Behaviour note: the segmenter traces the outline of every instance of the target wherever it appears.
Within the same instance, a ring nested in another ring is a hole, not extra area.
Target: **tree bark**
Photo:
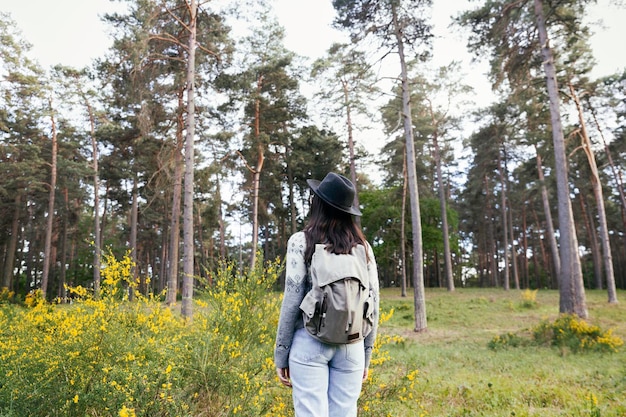
[[[506,182],[502,166],[503,162],[500,153],[498,153],[498,169],[501,185],[501,205],[503,248],[504,271],[503,284],[503,289],[506,291],[510,290],[510,263],[509,259],[508,222],[507,207],[506,186]]]
[[[137,245],[138,223],[138,182],[137,173],[134,174],[133,182],[132,199],[130,217],[130,242],[132,266],[129,286],[128,293],[129,300],[134,300],[134,286],[138,273],[138,249]]]
[[[620,195],[621,209],[622,223],[624,227],[624,230],[626,230],[626,195],[624,190],[624,186],[622,178],[622,173],[619,167],[616,167],[602,130],[598,121],[594,110],[591,111],[594,121],[594,122],[602,140],[606,156],[613,175],[614,180],[617,186],[619,197]],[[626,244],[626,233],[623,239]]]
[[[569,89],[577,109],[580,126],[580,135],[583,142],[583,149],[587,157],[591,172],[591,182],[598,212],[598,219],[600,230],[600,241],[602,249],[602,256],[606,281],[607,285],[608,299],[608,303],[618,303],[617,297],[611,248],[605,209],[603,193],[594,153],[593,153],[591,141],[587,132],[586,125],[584,120],[582,107],[573,85],[569,82]]]
[[[93,178],[94,194],[94,237],[93,278],[94,296],[98,299],[100,291],[101,271],[101,237],[99,205],[100,205],[99,194],[99,183],[98,148],[95,131],[95,119],[92,108],[88,100],[85,98],[85,104],[88,111],[90,126],[90,133],[92,148],[92,164],[94,172]]]
[[[196,0],[191,0],[189,5],[190,9],[189,38],[186,81],[187,85],[187,108],[185,154],[184,199],[183,228],[184,242],[183,281],[181,315],[191,321],[193,312],[192,305],[194,275],[194,243],[193,239],[194,229],[193,220],[194,170],[194,146],[195,124],[195,62],[196,40],[197,6]]]
[[[564,138],[561,121],[556,73],[552,51],[549,45],[549,41],[546,27],[542,0],[534,0],[534,5],[538,32],[539,36],[548,93],[555,158],[555,168],[557,180],[557,187],[560,241],[560,255],[561,265],[559,278],[560,302],[559,308],[561,313],[575,314],[582,318],[587,318],[588,314],[581,265],[578,253],[578,243],[574,223],[571,201],[569,195],[568,171]]]
[[[174,181],[172,193],[172,204],[170,224],[170,235],[168,255],[167,283],[166,302],[169,306],[176,303],[178,288],[179,264],[180,230],[181,199],[183,176],[183,168],[182,151],[184,143],[183,134],[182,109],[179,119],[179,127],[176,133],[176,142],[173,159],[174,167]],[[179,95],[179,109],[183,107],[183,98]]]
[[[598,237],[596,231],[595,223],[592,214],[587,211],[587,202],[584,193],[579,193],[578,197],[582,215],[584,219],[589,241],[594,270],[595,289],[602,289],[602,259],[600,245],[598,242]]]
[[[402,276],[401,279],[401,296],[406,298],[407,292],[407,269],[406,236],[405,223],[406,225],[406,214],[407,186],[408,184],[407,173],[406,150],[405,148],[403,162],[403,183],[402,200],[401,223],[401,230],[400,234],[401,246],[401,262],[402,266],[401,271]]]
[[[16,253],[18,241],[20,209],[21,203],[21,194],[17,193],[15,197],[15,205],[13,213],[13,219],[11,223],[11,236],[7,246],[4,267],[4,271],[3,286],[11,290],[13,289],[13,283]]]
[[[444,249],[444,270],[446,286],[448,291],[454,291],[455,287],[452,270],[451,251],[450,245],[449,230],[447,215],[447,207],[445,190],[441,165],[441,158],[439,145],[437,128],[435,128],[433,135],[434,154],[437,178],[440,209],[442,225],[442,233]],[[432,121],[434,126],[437,126],[431,105],[430,111]]]
[[[57,176],[57,155],[58,149],[56,123],[53,115],[50,116],[52,130],[51,147],[51,178],[49,186],[49,197],[46,230],[44,248],[44,258],[41,285],[41,289],[43,298],[46,299],[51,261],[51,245],[53,226],[55,203],[55,199]],[[50,109],[52,112],[52,100],[49,100]]]
[[[256,256],[258,243],[259,223],[258,217],[259,207],[260,181],[261,171],[262,173],[265,158],[264,154],[265,148],[261,138],[260,127],[260,96],[263,83],[263,75],[259,75],[257,82],[257,95],[255,105],[254,132],[255,138],[257,141],[257,160],[256,167],[252,171],[253,178],[252,185],[253,189],[252,226],[252,249],[250,264],[250,268],[254,269],[256,262]]]
[[[404,44],[402,38],[402,28],[398,22],[396,5],[392,5],[394,32],[396,38],[401,67],[402,101],[403,123],[406,143],[407,161],[407,174],[411,207],[413,250],[413,271],[415,332],[421,332],[427,329],[423,265],[422,251],[422,233],[417,180],[415,150],[410,101],[410,90],[407,67],[404,51]]]
[[[560,257],[554,229],[550,206],[547,189],[544,176],[543,169],[542,159],[535,144],[536,158],[536,162],[541,191],[542,202],[545,219],[545,228],[552,255],[554,274],[557,278],[560,276]]]
[[[356,190],[354,198],[354,203],[355,207],[359,207],[358,189],[355,162],[354,142],[353,133],[353,127],[351,113],[351,106],[349,97],[348,84],[342,79],[341,82],[344,100],[344,104],[346,111],[346,121],[348,132],[349,165],[351,178]],[[355,219],[360,223],[360,218],[358,217]]]

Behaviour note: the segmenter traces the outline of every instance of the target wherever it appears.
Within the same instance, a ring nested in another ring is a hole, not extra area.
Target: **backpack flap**
[[[326,250],[324,244],[316,244],[316,247],[311,264],[311,273],[317,277],[317,286],[322,287],[349,276],[358,280],[364,288],[369,289],[369,280],[366,262],[365,246],[358,245],[352,249],[351,254],[334,254]]]

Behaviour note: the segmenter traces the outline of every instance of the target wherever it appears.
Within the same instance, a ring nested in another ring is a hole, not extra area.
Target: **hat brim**
[[[319,186],[322,181],[311,179],[307,179],[307,183],[315,195],[316,195],[321,199],[327,204],[341,211],[357,216],[361,216],[362,214],[360,210],[353,205],[348,207],[342,206],[335,204],[326,196],[319,190]]]

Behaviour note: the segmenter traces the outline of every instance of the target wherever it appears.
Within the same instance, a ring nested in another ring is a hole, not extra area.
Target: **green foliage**
[[[488,344],[488,347],[493,350],[511,347],[517,347],[528,344],[528,342],[518,335],[512,332],[508,332],[504,334],[495,336]]]
[[[533,290],[527,289],[521,292],[521,306],[524,308],[529,308],[529,309],[537,307],[537,302],[536,298],[538,290]]]
[[[0,287],[0,305],[2,304],[6,304],[15,302],[15,293],[7,288],[6,287],[2,287],[1,289]]]

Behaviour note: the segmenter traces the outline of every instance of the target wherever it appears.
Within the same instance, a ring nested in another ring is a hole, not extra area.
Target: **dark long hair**
[[[308,223],[304,229],[306,240],[305,262],[309,266],[317,243],[322,243],[326,244],[326,249],[332,253],[341,254],[348,254],[358,244],[366,246],[366,239],[354,216],[350,214],[335,208],[326,203],[316,195],[313,195]]]

